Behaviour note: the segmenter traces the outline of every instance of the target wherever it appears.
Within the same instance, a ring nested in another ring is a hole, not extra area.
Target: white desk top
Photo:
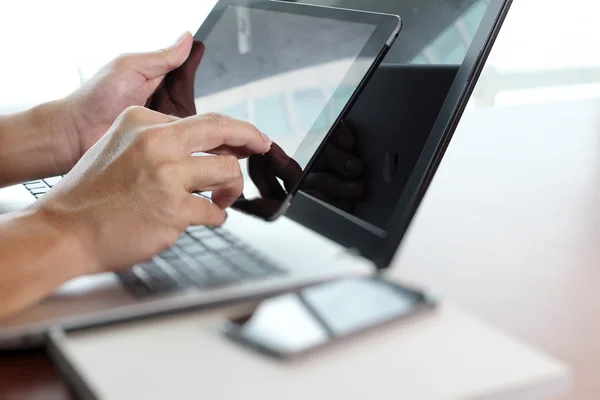
[[[488,400],[545,399],[562,394],[568,384],[568,374],[565,366],[539,353],[479,321],[450,305],[440,305],[438,309],[336,345],[293,362],[282,362],[256,354],[224,338],[218,331],[224,313],[203,314],[199,313],[169,317],[71,334],[63,343],[62,350],[99,397],[113,400],[135,398],[153,399],[194,397],[201,394],[207,398],[234,399],[244,397],[260,399],[285,399],[330,398],[358,399],[373,398],[440,400],[459,399]]]

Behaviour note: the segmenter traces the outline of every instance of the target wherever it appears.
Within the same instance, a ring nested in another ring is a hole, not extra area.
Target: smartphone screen
[[[286,294],[266,300],[259,304],[251,314],[227,321],[225,332],[230,338],[264,352],[281,357],[299,355],[308,351],[409,315],[433,303],[419,293],[376,278],[362,278],[326,283],[307,288],[299,292]]]

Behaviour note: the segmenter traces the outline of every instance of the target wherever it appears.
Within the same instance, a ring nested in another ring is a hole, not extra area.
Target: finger
[[[223,209],[204,198],[190,194],[185,203],[185,207],[187,218],[190,226],[196,226],[200,225],[209,226],[220,226],[225,222],[227,215]]]
[[[131,54],[123,57],[124,62],[128,68],[133,69],[143,75],[148,80],[153,80],[163,76],[182,65],[188,57],[192,46],[193,38],[189,32],[185,32],[172,46],[157,51],[142,53]]]
[[[292,190],[302,176],[302,169],[299,164],[285,153],[278,144],[272,143],[271,148],[265,156],[268,166],[274,171],[275,175],[283,181],[285,186],[288,191]]]
[[[199,41],[193,41],[192,49],[188,58],[181,67],[177,69],[170,74],[166,76],[166,87],[172,101],[177,104],[177,108],[181,110],[180,116],[185,117],[196,115],[194,82],[197,69],[204,54],[205,48],[203,43]]]
[[[330,144],[325,149],[321,156],[321,165],[334,171],[344,177],[352,179],[357,178],[362,174],[364,166],[360,160],[354,156]]]
[[[266,156],[264,155],[252,155],[248,161],[248,173],[252,181],[258,190],[261,196],[274,199],[282,202],[287,194],[281,186],[273,169],[269,167]]]
[[[120,123],[124,123],[129,126],[151,125],[168,124],[179,120],[179,118],[151,110],[145,107],[138,106],[134,106],[126,109],[121,113],[117,119]]]
[[[334,134],[335,142],[341,149],[346,150],[350,150],[354,147],[355,139],[352,130],[347,122],[343,122],[338,128]]]
[[[239,120],[220,114],[209,113],[191,117],[178,121],[173,124],[173,129],[178,130],[178,136],[180,136],[183,144],[190,153],[197,152],[210,152],[215,149],[221,149],[225,146],[233,148],[244,149],[254,154],[266,153],[270,149],[271,141],[267,136],[263,134],[253,125],[247,122]]]
[[[245,159],[254,154],[246,149],[240,148],[235,148],[227,146],[221,146],[217,148],[210,151],[211,154],[222,155],[231,155],[236,157],[239,159]]]
[[[218,206],[224,209],[230,206],[239,198],[243,191],[243,178],[238,160],[234,157],[230,156],[202,156],[198,157],[190,157],[183,163],[184,179],[187,191],[192,192],[197,191],[201,192],[212,191],[212,201]]]
[[[360,182],[345,182],[333,175],[326,173],[310,173],[307,177],[302,187],[303,191],[314,189],[319,191],[328,196],[339,199],[356,199],[361,197],[364,191],[364,184]]]

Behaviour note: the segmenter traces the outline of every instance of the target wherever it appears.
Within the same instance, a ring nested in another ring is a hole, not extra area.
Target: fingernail
[[[174,43],[175,45],[181,43],[184,39],[189,33],[189,32],[185,31],[187,32],[185,32],[179,36],[177,40]]]
[[[272,141],[265,133],[261,131],[261,136],[262,134],[263,140],[267,143],[270,147],[272,143]]]

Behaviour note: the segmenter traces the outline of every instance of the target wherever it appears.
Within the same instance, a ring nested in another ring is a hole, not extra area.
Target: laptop
[[[385,1],[370,1],[367,6],[390,7],[381,11],[402,14],[397,7],[407,7],[403,21],[407,34],[399,37],[395,46],[414,48],[415,43],[423,43],[419,52],[391,51],[386,61],[375,74],[347,116],[354,138],[351,152],[364,163],[364,173],[360,176],[366,190],[347,207],[314,194],[306,185],[302,186],[287,213],[272,223],[232,210],[222,228],[191,227],[174,246],[147,264],[137,265],[121,274],[107,274],[80,278],[66,284],[46,301],[19,315],[0,322],[0,343],[6,347],[21,347],[40,344],[49,328],[57,325],[66,330],[107,324],[149,316],[261,298],[327,280],[376,274],[388,268],[441,159],[510,6],[511,0],[431,0],[409,0],[400,5]],[[12,200],[17,194],[24,200],[42,196],[60,178],[53,178],[10,189]],[[433,80],[439,83],[433,88],[426,83]],[[343,0],[334,5],[344,7]]]

